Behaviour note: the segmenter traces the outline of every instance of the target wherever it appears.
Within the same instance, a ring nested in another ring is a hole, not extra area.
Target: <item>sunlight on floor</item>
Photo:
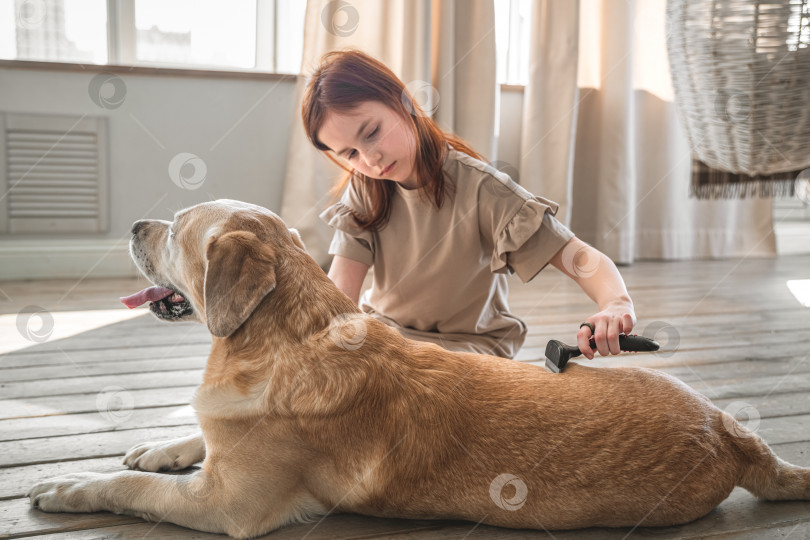
[[[0,354],[11,352],[73,336],[92,330],[147,314],[149,310],[143,309],[118,309],[75,311],[51,312],[44,309],[40,312],[30,313],[4,314],[0,316],[0,333],[3,337],[0,341]]]
[[[791,280],[787,281],[787,286],[796,299],[805,307],[810,307],[810,279],[803,280]]]

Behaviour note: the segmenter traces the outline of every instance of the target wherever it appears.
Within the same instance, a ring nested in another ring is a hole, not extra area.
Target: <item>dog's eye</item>
[[[176,238],[176,233],[172,232],[174,231],[169,230],[169,238],[173,240]]]

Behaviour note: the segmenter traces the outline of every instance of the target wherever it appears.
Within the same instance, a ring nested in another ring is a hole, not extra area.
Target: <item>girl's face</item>
[[[340,158],[360,173],[371,178],[392,180],[397,182],[407,189],[417,188],[415,163],[416,147],[416,138],[407,119],[403,119],[396,111],[379,102],[366,101],[348,113],[328,113],[318,135],[318,139],[336,154]]]

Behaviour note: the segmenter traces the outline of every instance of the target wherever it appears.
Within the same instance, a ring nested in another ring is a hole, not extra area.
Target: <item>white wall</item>
[[[241,199],[278,211],[286,162],[288,133],[291,121],[300,121],[294,106],[294,82],[291,78],[271,80],[216,78],[121,73],[117,75],[126,86],[123,102],[117,109],[106,109],[96,104],[90,96],[90,83],[97,72],[74,72],[0,68],[0,112],[106,116],[108,121],[110,216],[109,232],[101,235],[29,236],[25,237],[0,235],[0,279],[95,276],[134,275],[134,269],[126,253],[131,222],[144,217],[169,219],[174,211],[199,202],[217,198]],[[170,161],[180,152],[196,154],[205,162],[208,174],[198,190],[183,189],[171,181],[168,171]]]

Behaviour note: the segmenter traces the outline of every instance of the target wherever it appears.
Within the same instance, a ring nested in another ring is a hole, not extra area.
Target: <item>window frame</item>
[[[277,72],[279,47],[277,47],[279,2],[288,2],[296,0],[256,0],[256,19],[255,62],[253,68],[245,68],[191,64],[163,64],[140,61],[136,59],[135,0],[106,0],[107,14],[107,62],[102,64],[89,64],[76,62],[52,60],[0,59],[0,67],[31,69],[50,69],[76,71],[93,71],[200,76],[226,77],[232,75],[238,78],[283,79],[297,76],[298,73]]]

